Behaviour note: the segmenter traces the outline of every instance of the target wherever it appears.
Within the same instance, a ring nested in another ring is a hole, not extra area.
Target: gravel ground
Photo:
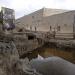
[[[42,60],[40,59],[34,59],[30,61],[30,66],[31,64],[32,68],[37,69],[35,70],[44,75],[75,75],[75,64],[73,64],[59,57],[50,57]]]

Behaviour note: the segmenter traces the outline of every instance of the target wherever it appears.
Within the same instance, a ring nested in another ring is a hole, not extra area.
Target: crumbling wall
[[[15,44],[11,41],[9,42],[0,42],[0,75],[42,75],[37,72],[36,71],[34,68],[33,70],[29,64],[29,62],[27,58],[25,59],[19,59],[18,51],[17,50]]]

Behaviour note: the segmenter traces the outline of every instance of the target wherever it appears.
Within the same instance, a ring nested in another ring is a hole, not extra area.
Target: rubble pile
[[[13,42],[0,42],[0,69],[1,69],[1,72],[0,73],[3,72],[4,73],[4,75],[12,75],[13,70],[12,69],[13,66],[19,58],[18,53],[17,51],[16,48]],[[0,75],[2,75],[0,74]]]
[[[27,58],[25,59],[19,59],[18,51],[17,50],[14,43],[11,41],[6,42],[2,41],[0,43],[0,75],[42,75],[37,72],[36,71],[36,70],[31,68],[29,64],[28,65],[29,62]]]

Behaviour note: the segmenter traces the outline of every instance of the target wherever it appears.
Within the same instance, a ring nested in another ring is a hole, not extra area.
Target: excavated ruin
[[[37,72],[36,71],[34,68],[33,70],[29,64],[28,58],[23,59],[19,59],[19,55],[15,45],[13,41],[13,38],[2,35],[0,37],[0,75],[42,75]]]
[[[15,44],[14,42],[14,38],[12,36],[8,35],[0,35],[0,75],[75,75],[75,64],[69,63],[71,62],[65,61],[65,60],[58,57],[50,57],[45,59],[40,57],[38,59],[34,59],[30,61],[29,60],[27,57],[24,59],[19,58],[19,54]]]

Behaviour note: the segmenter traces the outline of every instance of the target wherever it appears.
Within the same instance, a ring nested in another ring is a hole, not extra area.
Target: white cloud
[[[64,9],[68,9],[73,10],[75,9],[75,0],[0,0],[0,5],[14,9],[16,14],[16,18],[23,16],[24,14],[28,14],[43,7],[52,8]]]

